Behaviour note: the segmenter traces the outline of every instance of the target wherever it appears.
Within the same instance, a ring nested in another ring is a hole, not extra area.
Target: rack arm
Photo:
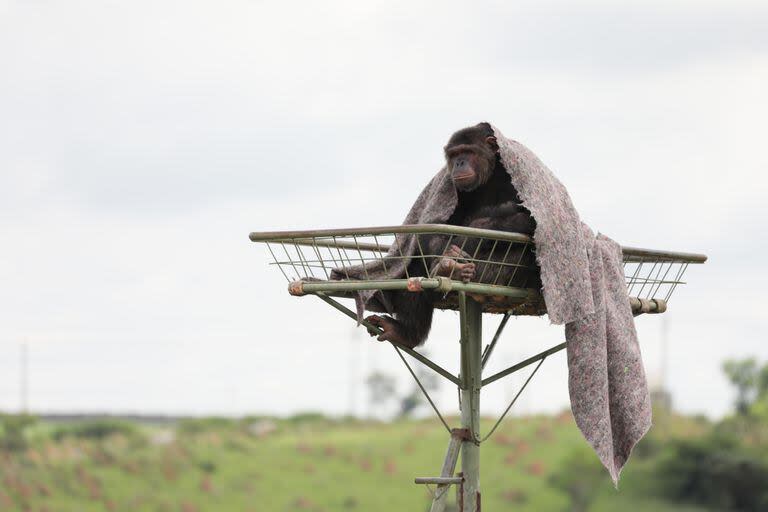
[[[442,376],[456,385],[460,387],[460,382],[459,378],[455,376],[423,355],[409,348],[394,342],[390,341],[394,346],[407,353],[412,357]],[[353,319],[358,320],[357,315],[351,310],[337,301],[320,292],[314,294],[339,311]],[[381,333],[382,330],[365,320],[359,320],[361,324],[371,331]]]
[[[482,380],[482,387],[493,382],[530,365],[549,356],[550,355],[560,351],[566,347],[567,342],[562,343],[531,357],[493,375],[487,378]]]

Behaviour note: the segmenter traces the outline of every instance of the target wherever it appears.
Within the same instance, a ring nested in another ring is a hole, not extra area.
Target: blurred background
[[[249,231],[398,224],[422,188],[442,165],[442,148],[452,131],[485,120],[531,148],[562,179],[585,222],[625,245],[706,253],[710,261],[689,269],[666,314],[636,319],[657,413],[651,433],[638,447],[616,492],[570,418],[564,353],[549,358],[483,454],[483,501],[490,510],[768,510],[768,346],[764,332],[766,275],[760,268],[768,246],[766,122],[768,115],[768,4],[759,1],[533,2],[322,2],[20,1],[0,0],[0,502],[0,510],[182,510],[427,510],[430,496],[411,479],[438,471],[447,441],[393,351],[317,300],[290,298],[264,247],[247,241]],[[487,371],[495,371],[562,341],[563,330],[542,317],[511,320]],[[446,368],[457,369],[457,314],[439,313],[425,351]],[[504,409],[527,375],[489,386],[481,407],[489,422]],[[454,388],[432,382],[437,405],[450,415],[458,412]],[[499,319],[487,316],[484,328],[491,335]]]

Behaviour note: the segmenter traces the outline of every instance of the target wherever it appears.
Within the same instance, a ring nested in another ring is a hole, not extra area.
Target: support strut
[[[458,378],[423,355],[407,347],[393,342],[389,342],[412,357],[453,383],[459,385],[460,383]],[[337,301],[328,296],[319,292],[315,295],[336,309],[354,320],[358,320],[357,315],[351,310]],[[379,328],[370,323],[365,320],[359,320],[361,324],[371,331],[382,332]]]

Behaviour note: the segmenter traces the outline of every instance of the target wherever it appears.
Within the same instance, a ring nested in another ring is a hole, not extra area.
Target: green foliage
[[[713,430],[714,435],[727,437],[737,439],[740,446],[754,455],[768,460],[768,424],[752,412],[747,416],[735,416],[727,418],[716,425]],[[750,410],[755,409],[754,404]]]
[[[749,412],[749,408],[756,395],[756,388],[758,381],[758,371],[757,361],[753,358],[739,360],[726,360],[723,364],[723,371],[737,391],[736,408],[738,414],[745,415]]]
[[[756,378],[756,386],[757,388],[755,401],[750,405],[750,413],[765,424],[768,423],[768,363],[765,363],[757,373]]]
[[[757,511],[768,510],[768,463],[743,446],[738,438],[717,433],[700,439],[673,441],[658,467],[659,485],[663,493],[673,499],[698,503],[716,507],[722,510]]]
[[[25,434],[25,430],[30,426],[36,423],[37,419],[33,416],[25,414],[0,414],[0,426],[2,431],[0,434],[0,450],[10,452],[16,452],[26,450],[28,443]]]
[[[662,450],[664,443],[663,439],[657,433],[657,429],[651,429],[651,431],[644,436],[632,450],[632,457],[635,458],[648,459],[657,456]],[[655,423],[659,424],[656,418],[656,414],[654,414]]]
[[[283,420],[288,424],[293,425],[298,425],[318,423],[327,423],[331,421],[327,416],[319,412],[309,411],[295,414]]]
[[[198,462],[198,466],[200,470],[206,473],[214,473],[216,470],[216,463],[210,460],[202,460]]]
[[[768,423],[768,393],[764,396],[762,396],[752,403],[750,407],[750,414],[754,416],[759,421],[764,424]]]
[[[177,431],[182,434],[187,434],[191,435],[221,430],[228,430],[236,428],[238,423],[236,420],[222,417],[205,417],[201,418],[188,418],[180,421],[177,426]]]
[[[752,415],[768,421],[768,362],[759,367],[755,357],[739,360],[727,360],[723,365],[724,372],[737,391],[736,408],[737,413],[742,416]]]
[[[415,477],[438,473],[448,438],[438,420],[403,420],[392,423],[335,420],[309,413],[287,420],[273,420],[280,427],[266,436],[253,436],[243,431],[243,421],[212,419],[194,422],[201,435],[167,435],[167,428],[136,427],[148,440],[137,444],[124,436],[88,437],[62,436],[57,440],[33,435],[35,431],[50,431],[51,426],[43,424],[26,431],[27,450],[0,456],[0,510],[103,512],[107,510],[241,512],[251,510],[282,511],[352,511],[429,510],[429,497],[424,488],[408,484]],[[696,505],[682,504],[660,497],[655,479],[658,456],[630,460],[618,492],[567,414],[556,417],[526,417],[507,420],[482,448],[483,509],[534,512],[570,510],[653,512],[710,512]],[[657,438],[666,456],[667,438],[700,437],[713,426],[676,416],[669,418],[665,436]],[[480,431],[488,432],[493,420],[483,419]],[[452,490],[448,510],[456,510]],[[456,425],[456,417],[447,420]]]
[[[585,446],[580,446],[572,450],[566,457],[555,473],[550,476],[550,485],[564,492],[569,496],[571,501],[568,510],[575,512],[583,512],[588,510],[590,505],[597,496],[600,485],[605,483],[607,473],[593,452]]]
[[[276,416],[266,415],[249,415],[241,418],[236,421],[240,427],[250,425],[256,422],[263,421],[271,421],[276,422],[277,420]]]
[[[712,427],[707,435],[691,439],[672,439],[667,442],[657,464],[656,473],[658,487],[663,495],[677,501],[702,504],[722,510],[755,511],[768,509],[768,426],[763,419],[768,418],[768,363],[760,366],[755,358],[724,361],[723,370],[736,391],[735,416],[723,420]]]
[[[757,373],[756,379],[757,387],[757,392],[758,396],[762,397],[768,395],[768,362],[762,366],[762,367]]]
[[[51,435],[55,440],[61,440],[67,437],[96,440],[101,440],[114,435],[123,435],[127,437],[134,437],[140,434],[135,424],[124,421],[112,419],[98,419],[79,422],[54,429]]]

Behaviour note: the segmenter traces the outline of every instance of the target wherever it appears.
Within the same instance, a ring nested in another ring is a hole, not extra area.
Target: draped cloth
[[[621,247],[603,234],[596,235],[580,219],[565,187],[534,153],[518,142],[507,138],[494,126],[501,160],[524,206],[530,211],[537,224],[533,237],[536,248],[536,259],[541,271],[542,293],[551,323],[565,325],[571,407],[577,425],[608,471],[615,485],[633,448],[651,427],[651,404],[623,271]],[[446,223],[457,206],[458,195],[448,169],[444,166],[422,191],[406,217],[404,224]],[[364,265],[334,270],[332,278],[403,279],[408,258],[392,258],[384,268],[381,259]],[[358,315],[362,316],[364,310],[392,312],[387,291],[362,291],[356,297]],[[399,233],[387,255],[395,257],[416,255],[419,249],[414,235]]]

